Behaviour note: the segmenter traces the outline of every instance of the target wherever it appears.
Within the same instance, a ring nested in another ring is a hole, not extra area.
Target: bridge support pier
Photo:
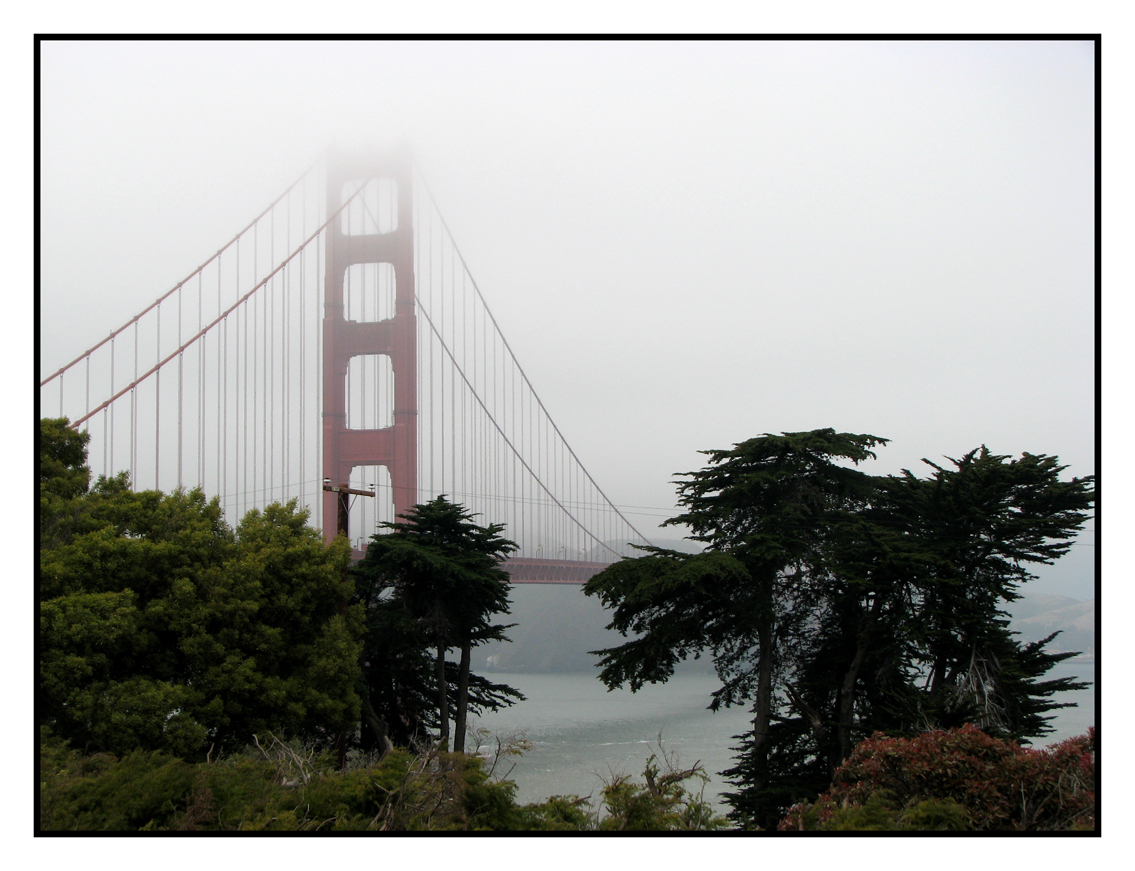
[[[328,158],[327,214],[333,214],[344,202],[344,186],[382,178],[394,182],[397,226],[388,231],[362,234],[344,232],[341,220],[326,229],[325,254],[325,304],[323,326],[323,477],[333,482],[348,482],[354,466],[384,465],[390,473],[395,516],[408,512],[418,501],[417,472],[417,335],[415,301],[412,164],[406,152],[385,155],[361,154],[333,154]],[[394,382],[393,424],[375,429],[349,428],[347,416],[347,373],[352,356],[383,355],[390,359]],[[394,273],[395,301],[393,318],[368,322],[348,320],[344,304],[344,280],[349,267],[359,264],[391,264]],[[329,542],[336,536],[337,493],[325,491],[323,506],[324,539]]]

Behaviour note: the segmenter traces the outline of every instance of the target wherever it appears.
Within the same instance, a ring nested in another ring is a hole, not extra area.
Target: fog
[[[696,42],[49,42],[41,46],[41,370],[48,374],[131,318],[225,243],[329,147],[408,143],[496,320],[568,442],[604,490],[649,536],[675,509],[674,474],[703,466],[702,449],[723,448],[758,434],[828,427],[892,439],[866,471],[888,474],[985,445],[998,454],[1056,453],[1074,476],[1094,474],[1094,48],[1091,42]],[[1093,597],[1094,526],[1034,589],[1084,599]]]

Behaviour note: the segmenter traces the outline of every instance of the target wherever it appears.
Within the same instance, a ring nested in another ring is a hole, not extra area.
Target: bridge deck
[[[504,561],[503,567],[509,573],[512,584],[584,584],[592,577],[609,566],[610,563],[547,559],[515,558]],[[365,551],[354,549],[352,553],[352,562],[357,562],[363,558]]]
[[[608,563],[542,559],[514,558],[506,561],[503,566],[509,574],[513,583],[574,584],[582,584],[601,571],[608,567]]]

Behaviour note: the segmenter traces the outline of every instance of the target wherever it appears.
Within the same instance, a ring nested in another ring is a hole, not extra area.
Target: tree
[[[89,441],[89,433],[73,429],[66,418],[41,420],[38,441],[38,477],[41,493],[49,493],[64,499],[74,498],[87,492],[90,478],[89,469],[86,465],[86,447]]]
[[[1002,605],[1019,598],[1018,588],[1033,577],[1026,564],[1049,564],[1067,552],[1094,502],[1094,477],[1059,479],[1065,469],[1055,457],[1025,453],[1017,459],[994,454],[983,446],[944,466],[924,460],[934,471],[929,478],[919,479],[909,472],[887,482],[887,515],[902,534],[916,541],[925,555],[911,594],[918,607],[915,665],[926,678],[925,690],[914,699],[916,710],[907,712],[908,730],[915,716],[925,724],[949,728],[969,721],[994,734],[1022,741],[1051,732],[1044,712],[1068,705],[1051,702],[1053,692],[1086,687],[1072,679],[1038,680],[1052,665],[1075,654],[1053,654],[1043,650],[1052,637],[1025,646],[1013,639]]]
[[[86,465],[86,452],[90,434],[70,428],[66,418],[41,420],[37,437],[38,469],[38,535],[40,548],[47,547],[59,542],[69,534],[70,515],[68,508],[74,505],[76,499],[89,490],[90,472]]]
[[[856,464],[875,456],[870,449],[886,441],[871,435],[840,434],[831,429],[753,438],[728,450],[707,451],[711,464],[678,485],[680,503],[686,511],[666,524],[686,524],[693,532],[689,537],[706,545],[705,553],[692,555],[650,550],[647,556],[620,561],[590,580],[584,590],[615,610],[610,628],[641,636],[619,647],[600,651],[601,678],[610,688],[629,681],[632,689],[669,678],[677,661],[707,650],[723,686],[715,692],[710,708],[739,703],[751,703],[753,727],[744,740],[744,776],[751,791],[765,791],[775,736],[771,730],[785,691],[784,677],[794,671],[799,645],[821,593],[815,579],[825,532],[847,504],[864,500],[869,491],[868,476],[840,462]]]
[[[88,490],[75,486],[74,456],[65,455],[72,436],[49,420],[42,430],[41,456],[67,456],[66,463],[40,466],[41,492],[61,494],[54,517],[63,518],[39,552],[40,664],[39,717],[59,737],[89,751],[162,750],[188,759],[242,747],[258,732],[273,731],[288,735],[329,735],[358,719],[356,690],[362,608],[346,608],[351,591],[342,574],[349,554],[343,542],[326,548],[294,501],[249,513],[234,531],[224,522],[218,500],[207,500],[200,491],[131,491],[126,475],[99,479]]]
[[[373,536],[363,560],[353,569],[360,597],[368,612],[367,672],[370,730],[405,737],[405,731],[427,723],[424,697],[429,686],[436,702],[427,721],[437,725],[442,748],[448,748],[451,713],[454,721],[454,751],[464,752],[468,711],[504,706],[524,697],[510,687],[489,682],[471,672],[471,648],[489,641],[504,640],[507,626],[491,623],[494,615],[508,613],[508,575],[499,565],[517,546],[501,536],[503,525],[478,526],[463,507],[440,497],[415,507],[398,522],[382,524],[390,533]],[[422,652],[426,643],[434,650],[432,675],[427,676]],[[446,661],[446,651],[456,648],[460,655],[456,667]]]
[[[1093,499],[1090,478],[1061,482],[1055,458],[1027,455],[1015,462],[979,449],[929,478],[870,476],[854,468],[887,440],[826,430],[754,438],[727,451],[707,451],[711,464],[677,485],[684,512],[667,523],[687,525],[706,550],[696,556],[647,548],[644,556],[621,561],[593,578],[584,589],[613,610],[611,627],[633,638],[600,654],[601,678],[610,687],[667,680],[680,658],[710,654],[721,682],[709,707],[746,703],[753,709],[753,729],[740,737],[736,766],[725,773],[739,789],[727,798],[736,822],[772,827],[788,805],[822,791],[858,741],[878,728],[913,733],[971,715],[979,701],[990,715],[982,723],[1020,740],[1043,732],[1052,692],[1083,686],[1071,681],[1037,681],[1061,655],[1015,642],[998,607],[1029,574],[1020,563],[1054,559],[1066,550]]]

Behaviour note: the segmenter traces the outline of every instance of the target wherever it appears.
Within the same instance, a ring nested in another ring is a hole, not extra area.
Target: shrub
[[[834,774],[831,788],[814,802],[795,805],[777,827],[781,830],[913,829],[966,829],[978,831],[1059,831],[1095,828],[1094,762],[1094,730],[1043,750],[1027,749],[1012,742],[991,737],[970,724],[958,729],[928,732],[912,738],[891,738],[879,733],[862,742]]]
[[[635,783],[627,776],[616,776],[602,788],[603,817],[598,826],[599,830],[660,831],[674,830],[697,831],[720,829],[726,825],[725,819],[712,813],[711,807],[703,798],[704,785],[708,779],[700,766],[682,770],[678,769],[673,758],[662,751],[659,743],[661,757],[652,753],[644,767],[644,784]],[[702,788],[696,794],[688,790],[686,784],[692,777],[701,780]]]

